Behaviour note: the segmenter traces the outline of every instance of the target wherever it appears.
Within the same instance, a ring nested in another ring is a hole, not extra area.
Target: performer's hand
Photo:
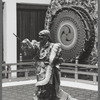
[[[33,49],[33,47],[30,41],[28,40],[30,39],[24,39],[21,44],[21,48],[24,53],[25,57],[26,56],[28,55],[30,51],[33,51],[30,49]]]
[[[32,48],[32,45],[30,41],[29,42],[29,38],[28,40],[27,38],[23,40],[22,43],[22,49],[27,48]]]

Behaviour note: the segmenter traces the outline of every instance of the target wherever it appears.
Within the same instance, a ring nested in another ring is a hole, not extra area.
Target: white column
[[[17,30],[16,24],[17,26],[16,15],[16,4],[15,0],[7,0],[6,2],[5,0],[4,10],[4,14],[3,19],[4,17],[3,22],[4,20],[3,25],[4,23],[3,28],[3,32],[4,36],[3,34],[4,38],[4,59],[6,63],[16,63],[17,61],[17,47],[16,43],[17,45],[16,37],[12,34],[15,33],[16,34],[17,33],[16,28]],[[16,70],[16,66],[11,66],[11,70]],[[14,72],[13,74],[12,72],[12,77],[15,78],[16,76],[16,72]]]

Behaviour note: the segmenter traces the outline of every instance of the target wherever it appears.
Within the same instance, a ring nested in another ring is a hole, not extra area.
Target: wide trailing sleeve
[[[49,61],[50,65],[54,64],[52,65],[57,64],[61,63],[62,58],[61,57],[61,50],[62,52],[61,48],[61,44],[60,43],[57,43],[53,44],[50,54],[49,59]]]
[[[54,66],[55,67],[59,65],[59,59],[61,55],[61,48],[59,43],[53,44],[55,43],[51,43],[50,46],[50,51],[48,52],[49,54],[49,60],[48,65],[43,64],[45,65],[43,66],[42,67],[43,63],[42,65],[43,62],[39,62],[40,64],[40,69],[39,67],[40,71],[37,75],[38,79],[37,80],[36,86],[41,86],[45,85],[49,83],[52,84],[53,79],[52,78]]]
[[[52,73],[52,67],[50,65],[46,65],[48,66],[44,66],[46,67],[44,68],[41,67],[41,71],[37,74],[37,79],[38,77],[37,82],[35,85],[36,86],[43,86],[49,83],[50,81],[50,80]]]

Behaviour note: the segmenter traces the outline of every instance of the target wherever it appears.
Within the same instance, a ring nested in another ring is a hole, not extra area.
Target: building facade
[[[5,63],[17,63],[19,59],[20,51],[20,41],[19,43],[17,39],[13,34],[13,33],[18,36],[22,39],[26,38],[30,38],[31,41],[32,39],[32,35],[34,40],[35,39],[37,38],[35,37],[39,30],[40,31],[43,27],[43,19],[45,15],[46,7],[50,4],[50,0],[4,0],[2,1],[3,3],[3,61],[5,61]],[[16,70],[17,68],[16,66],[12,66],[11,69],[12,70]],[[16,77],[16,73],[12,73],[12,76],[15,77]],[[39,18],[40,23],[39,25],[39,22],[36,22],[36,18],[39,17],[37,20],[38,21]],[[27,35],[30,33],[31,33],[31,35]],[[32,23],[33,22],[35,23]],[[35,30],[36,29],[38,30]],[[27,33],[24,33],[25,32]],[[22,34],[24,35],[21,35]]]

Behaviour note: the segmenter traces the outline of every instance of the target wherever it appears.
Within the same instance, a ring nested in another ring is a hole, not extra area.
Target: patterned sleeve
[[[61,47],[60,43],[55,43],[57,44],[54,44],[52,49],[51,50],[50,56],[49,59],[49,63],[52,64],[54,60],[58,55],[58,58],[61,51]]]
[[[40,42],[35,41],[37,40],[32,40],[31,44],[32,44],[33,47],[35,47],[39,48]]]
[[[21,48],[25,56],[30,55],[28,56],[33,55],[35,55],[36,50],[38,47],[38,42],[36,40],[32,40],[32,42],[30,42],[30,40],[26,38],[26,39],[23,40],[21,46]]]

